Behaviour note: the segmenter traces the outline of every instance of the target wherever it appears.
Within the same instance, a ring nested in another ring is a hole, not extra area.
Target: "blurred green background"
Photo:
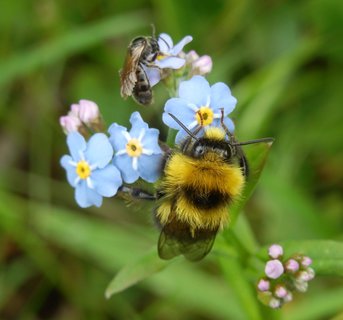
[[[222,81],[230,86],[239,103],[233,115],[239,140],[273,136],[276,140],[256,191],[244,213],[261,245],[287,240],[310,239],[328,239],[343,240],[343,105],[342,75],[343,37],[343,6],[340,0],[277,1],[217,0],[204,2],[194,1],[99,0],[91,1],[15,1],[3,0],[0,12],[0,266],[0,319],[250,319],[246,311],[225,280],[212,254],[202,262],[193,264],[182,261],[107,301],[104,297],[105,288],[115,273],[123,266],[156,245],[158,233],[153,227],[149,210],[136,210],[126,207],[122,201],[107,198],[100,209],[80,210],[74,202],[73,190],[67,183],[58,159],[68,151],[58,120],[78,99],[89,99],[97,102],[108,125],[114,121],[127,126],[130,114],[138,107],[130,100],[124,101],[120,98],[118,71],[122,65],[128,43],[135,35],[151,35],[151,22],[158,32],[168,32],[176,42],[189,33],[194,39],[184,50],[195,49],[200,55],[209,54],[215,64],[208,78],[211,83]],[[308,293],[297,296],[294,301],[275,313],[282,319],[323,319],[343,317],[342,279],[326,276],[312,281]],[[167,94],[161,85],[155,88],[155,104],[149,108],[139,108],[143,118],[165,135],[166,131],[161,122],[161,112]]]

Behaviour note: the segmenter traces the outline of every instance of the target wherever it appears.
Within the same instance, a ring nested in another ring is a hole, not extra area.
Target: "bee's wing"
[[[162,230],[159,238],[158,247],[158,251],[160,258],[168,260],[174,257],[183,254],[189,261],[198,261],[204,258],[210,251],[213,245],[216,236],[217,230],[210,230],[206,229],[196,230],[193,235],[192,235],[188,225],[174,220],[165,225]]]
[[[123,69],[119,70],[120,75],[121,87],[121,95],[124,99],[131,95],[137,81],[136,71],[138,66],[141,55],[145,47],[144,45],[140,46],[136,46],[132,48],[129,48],[126,56]]]

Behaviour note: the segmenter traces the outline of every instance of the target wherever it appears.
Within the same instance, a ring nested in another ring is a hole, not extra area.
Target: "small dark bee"
[[[123,68],[120,72],[121,90],[121,95],[124,99],[131,95],[137,103],[144,105],[149,105],[152,101],[152,92],[149,80],[143,67],[143,65],[149,67],[153,66],[153,62],[159,54],[159,47],[157,39],[154,37],[146,37],[140,36],[132,40],[129,46]]]

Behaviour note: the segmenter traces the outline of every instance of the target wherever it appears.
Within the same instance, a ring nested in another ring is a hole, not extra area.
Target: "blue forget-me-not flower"
[[[227,117],[233,110],[237,102],[236,98],[232,96],[231,92],[228,86],[221,82],[216,83],[210,86],[207,80],[202,76],[197,75],[188,80],[180,82],[177,98],[171,98],[166,102],[163,115],[163,122],[169,127],[180,131],[177,133],[175,142],[179,144],[188,134],[172,119],[168,113],[172,114],[177,118],[191,131],[193,131],[200,127],[198,134],[203,135],[203,129],[209,126],[221,127],[221,118],[231,133],[234,129],[233,121]]]
[[[113,149],[106,135],[102,133],[97,133],[93,135],[87,143],[82,135],[77,132],[70,132],[67,137],[67,144],[71,155],[64,155],[61,159],[61,165],[66,171],[67,175],[67,179],[71,186],[75,188],[75,199],[79,206],[85,208],[93,205],[100,207],[102,203],[102,197],[110,197],[115,195],[118,189],[122,184],[121,176],[119,171],[111,162],[113,155]]]
[[[134,112],[129,119],[132,126],[131,130],[128,132],[126,128],[115,123],[110,126],[109,130],[110,136],[110,140],[115,152],[113,163],[121,172],[123,179],[126,183],[134,183],[139,177],[148,182],[155,182],[158,178],[161,172],[161,164],[163,153],[158,143],[159,132],[157,129],[149,128],[147,123],[145,123],[138,112]]]
[[[150,85],[153,86],[157,84],[161,79],[161,69],[179,69],[185,65],[186,60],[178,55],[182,52],[184,46],[194,39],[190,36],[186,36],[179,42],[175,46],[171,37],[167,33],[163,33],[158,36],[158,41],[160,52],[153,64],[157,67],[149,67],[143,66],[149,79]]]

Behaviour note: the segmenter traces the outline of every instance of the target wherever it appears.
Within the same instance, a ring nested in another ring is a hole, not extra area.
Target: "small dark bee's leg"
[[[155,58],[152,59],[155,59],[151,62],[145,60],[141,61],[140,62],[140,63],[146,65],[144,66],[151,68],[155,68],[160,69],[156,64],[155,66],[154,61],[156,58],[158,54],[157,52],[154,56]]]
[[[156,196],[149,193],[139,188],[125,186],[121,186],[119,189],[119,192],[127,193],[134,198],[139,199],[145,200],[149,200],[153,201],[156,200]]]

